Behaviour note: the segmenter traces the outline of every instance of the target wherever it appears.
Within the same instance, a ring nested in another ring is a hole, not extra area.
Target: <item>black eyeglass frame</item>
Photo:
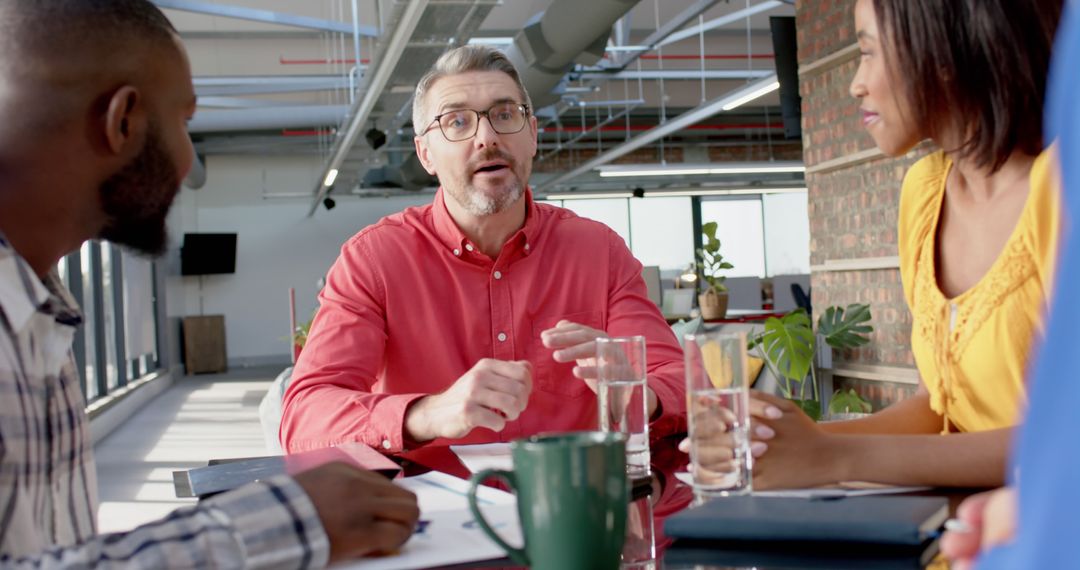
[[[496,128],[490,117],[490,112],[496,107],[508,104],[507,102],[501,102],[493,105],[485,110],[481,111],[473,109],[455,109],[436,115],[428,126],[419,136],[424,136],[429,132],[437,125],[441,133],[448,142],[462,142],[475,137],[479,129],[481,118],[486,118],[493,131],[501,135],[515,134],[522,131],[528,123],[528,119],[531,111],[529,105],[521,103],[509,103],[519,108],[523,114],[522,125],[516,130],[507,132],[503,132]],[[451,139],[444,131],[440,119],[444,116],[454,113],[459,113],[465,111],[470,111],[476,114],[477,118],[473,131],[469,136],[459,139]]]

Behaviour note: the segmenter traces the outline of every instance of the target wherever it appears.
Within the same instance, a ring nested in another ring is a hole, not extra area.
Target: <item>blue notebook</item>
[[[948,501],[940,497],[892,496],[869,496],[822,499],[818,498],[760,497],[750,495],[716,499],[697,507],[689,508],[667,519],[664,526],[665,534],[674,538],[698,540],[739,541],[832,542],[918,546],[937,536],[948,515]]]

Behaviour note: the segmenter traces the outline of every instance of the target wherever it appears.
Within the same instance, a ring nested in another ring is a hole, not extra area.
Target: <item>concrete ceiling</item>
[[[200,154],[315,154],[328,157],[354,98],[352,88],[361,89],[374,60],[403,2],[396,0],[336,0],[305,2],[290,0],[162,0],[161,5],[179,5],[187,10],[165,9],[187,45],[201,101],[192,137]],[[750,75],[774,72],[768,17],[794,15],[794,6],[785,3],[763,12],[649,51],[624,69],[622,78],[594,72],[628,54],[617,46],[637,45],[689,8],[703,4],[700,0],[641,0],[615,28],[605,60],[596,66],[576,69],[559,106],[537,111],[543,127],[537,177],[556,176],[566,169],[702,104],[745,86]],[[678,130],[647,146],[654,161],[682,162],[712,155],[744,156],[746,160],[801,158],[800,141],[784,141],[777,93],[771,93],[733,111],[717,114],[687,129]],[[503,45],[553,0],[504,0],[485,8],[486,16],[469,37]],[[412,151],[409,124],[390,120],[402,109],[386,109],[373,113],[371,126],[390,131],[386,145],[379,152],[371,151],[362,137],[355,145],[363,145],[370,158],[360,169],[398,163]],[[357,7],[357,23],[376,37],[354,35],[190,11],[213,6],[257,17],[272,14],[353,26],[353,4]],[[730,15],[766,1],[719,1],[689,22],[684,28]],[[240,113],[277,119],[218,129],[220,119]],[[628,184],[624,181],[603,181],[595,176],[582,176],[578,187],[605,188]],[[649,180],[649,184],[694,184],[710,181],[692,180]],[[400,92],[394,104],[409,102],[407,88],[387,86]],[[361,57],[360,78],[352,74],[357,46]],[[661,73],[680,76],[676,79],[638,78]],[[446,1],[429,0],[427,10],[439,9]],[[735,79],[702,78],[734,73]]]

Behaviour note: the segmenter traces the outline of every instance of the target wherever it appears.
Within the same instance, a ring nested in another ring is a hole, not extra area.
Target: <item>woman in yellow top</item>
[[[1052,176],[1052,151],[1043,152],[1042,105],[1053,36],[1062,6],[1062,1],[1016,2],[1005,0],[857,0],[855,18],[861,61],[849,91],[860,100],[863,123],[879,148],[890,156],[900,156],[928,137],[943,149],[918,161],[904,177],[900,207],[899,247],[905,296],[913,315],[912,346],[922,383],[916,395],[862,420],[816,425],[789,402],[763,395],[754,401],[754,488],[799,487],[855,480],[905,485],[994,486],[1004,483],[1012,427],[1020,421],[1024,403],[1024,377],[1034,340],[1042,332],[1060,222],[1056,184]]]

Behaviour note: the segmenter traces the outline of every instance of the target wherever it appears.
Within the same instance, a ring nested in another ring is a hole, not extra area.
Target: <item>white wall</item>
[[[232,365],[289,362],[289,327],[288,288],[296,288],[298,321],[307,320],[316,308],[317,283],[337,257],[342,244],[355,233],[388,214],[431,201],[432,195],[395,198],[370,198],[338,197],[336,209],[327,212],[321,205],[314,217],[307,218],[310,198],[266,199],[263,195],[311,191],[322,164],[316,157],[210,157],[207,163],[208,184],[198,191],[184,190],[170,222],[176,249],[185,232],[237,232],[236,274],[181,277],[175,263],[168,281],[170,315],[225,314],[227,353]]]

